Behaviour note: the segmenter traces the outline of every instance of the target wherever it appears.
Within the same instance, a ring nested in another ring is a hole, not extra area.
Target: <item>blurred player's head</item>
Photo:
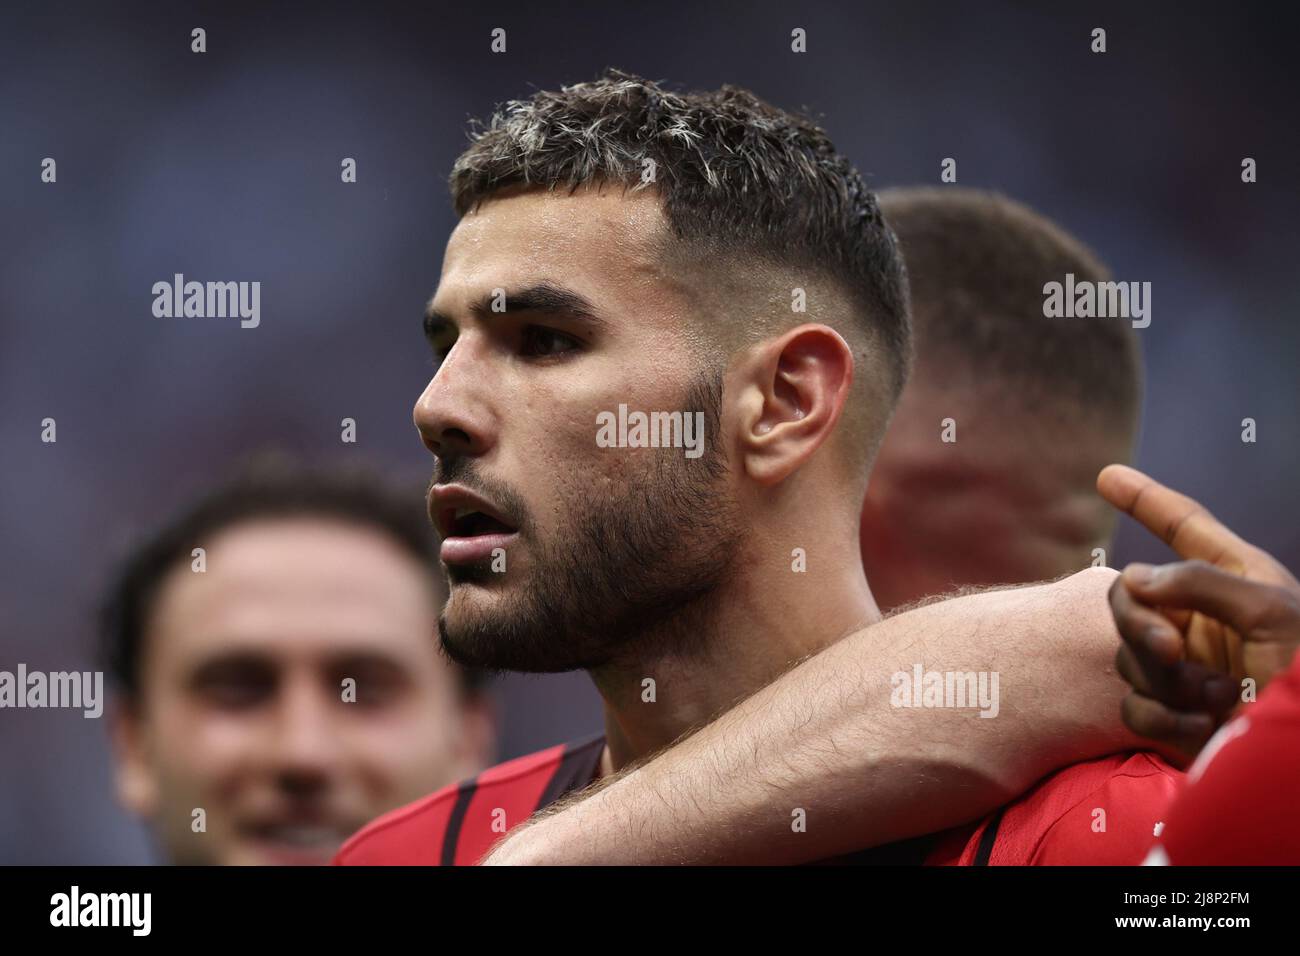
[[[173,862],[231,864],[324,863],[362,823],[451,781],[476,772],[491,757],[493,721],[477,678],[444,659],[434,630],[445,587],[434,569],[436,550],[418,493],[395,490],[360,472],[323,473],[280,466],[256,468],[211,493],[133,552],[123,567],[104,609],[106,649],[121,692],[114,725],[118,794],[125,805],[149,823]]]
[[[612,71],[602,79],[508,104],[476,136],[451,173],[451,189],[460,221],[450,240],[425,327],[441,366],[414,408],[416,424],[437,461],[430,508],[446,539],[441,553],[452,583],[442,640],[464,663],[538,672],[597,667],[633,650],[642,632],[699,609],[727,578],[789,565],[792,548],[843,540],[847,561],[857,566],[856,524],[870,462],[907,373],[910,346],[905,281],[895,242],[859,174],[810,120],[773,108],[740,88],[679,96],[645,80]],[[655,424],[637,434],[633,414],[677,413],[677,425],[704,420],[697,447],[647,447],[674,438]]]
[[[949,187],[882,192],[881,206],[902,247],[910,282],[916,357],[914,369],[876,460],[860,525],[864,563],[875,597],[885,609],[960,586],[1017,583],[1054,578],[1090,565],[1094,548],[1108,548],[1115,514],[1095,493],[1096,474],[1105,464],[1129,460],[1139,419],[1141,383],[1137,337],[1128,321],[1113,319],[1044,317],[1044,285],[1072,273],[1078,281],[1108,281],[1108,271],[1083,244],[1022,204],[991,193]]]

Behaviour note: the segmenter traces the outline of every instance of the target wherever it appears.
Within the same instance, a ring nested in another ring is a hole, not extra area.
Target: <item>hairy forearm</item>
[[[1118,720],[1124,689],[1111,664],[1117,641],[1105,595],[1114,573],[1099,568],[1050,584],[973,594],[924,606],[858,631],[801,664],[675,746],[516,832],[490,856],[489,862],[600,863],[800,863],[934,831],[976,818],[1008,800],[1057,767],[1138,744]],[[901,673],[911,676],[918,663],[923,672],[985,672],[988,688],[997,674],[996,716],[980,717],[978,707],[900,707]]]

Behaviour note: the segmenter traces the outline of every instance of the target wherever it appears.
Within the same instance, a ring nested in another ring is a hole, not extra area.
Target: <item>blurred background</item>
[[[1089,243],[1123,280],[1152,282],[1153,324],[1141,332],[1148,378],[1138,465],[1206,502],[1237,531],[1300,570],[1300,533],[1293,504],[1300,475],[1297,387],[1300,229],[1293,33],[1266,5],[1078,4],[1051,13],[1024,3],[797,4],[758,1],[741,4],[359,4],[337,5],[7,3],[0,15],[0,649],[0,669],[92,669],[95,610],[110,567],[130,536],[199,493],[254,451],[278,447],[320,464],[365,461],[402,480],[426,481],[432,465],[411,424],[411,408],[432,370],[419,325],[453,222],[444,179],[465,141],[466,122],[503,100],[585,79],[610,65],[691,88],[738,83],[781,106],[811,110],[876,187],[938,182],[941,159],[956,157],[960,185],[999,189],[1043,212]],[[114,805],[104,724],[74,711],[0,711],[0,863],[139,863],[153,860],[143,829]],[[601,729],[598,699],[584,674],[502,680],[502,759]],[[261,327],[241,330],[237,319],[155,319],[151,285],[179,273],[198,280],[261,280]],[[1112,565],[1165,553],[1126,522]],[[57,159],[57,185],[40,182],[42,158]],[[357,420],[357,443],[340,443],[340,419]],[[1090,31],[1106,28],[1108,52],[1090,53]],[[340,183],[342,158],[357,159],[357,183]],[[1242,184],[1241,160],[1256,158],[1259,182]],[[807,54],[790,52],[792,28],[807,30]],[[41,443],[41,419],[56,419],[58,443]],[[192,28],[207,30],[207,53],[190,52]],[[1257,443],[1240,441],[1242,418],[1257,420]],[[507,52],[489,51],[494,27],[507,30]]]

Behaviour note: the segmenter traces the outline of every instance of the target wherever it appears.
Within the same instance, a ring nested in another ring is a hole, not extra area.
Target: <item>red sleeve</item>
[[[1269,686],[1257,702],[1242,705],[1242,712],[1219,731],[1188,772],[1186,784],[1170,808],[1160,838],[1147,862],[1180,865],[1300,865],[1300,819],[1294,811],[1300,792],[1300,656],[1295,664]]]

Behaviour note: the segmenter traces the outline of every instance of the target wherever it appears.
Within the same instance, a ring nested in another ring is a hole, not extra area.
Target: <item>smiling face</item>
[[[205,573],[194,573],[186,559],[164,579],[146,632],[138,700],[117,720],[118,789],[128,808],[154,823],[171,861],[181,863],[248,864],[325,864],[347,836],[378,815],[482,767],[491,731],[483,705],[464,702],[456,673],[439,654],[433,639],[438,603],[428,571],[380,531],[319,518],[249,521],[220,533],[209,543]],[[344,699],[344,680],[355,680],[355,699]],[[205,827],[196,833],[194,810],[202,808]]]
[[[689,286],[668,274],[657,247],[666,226],[658,197],[651,193],[587,187],[574,192],[516,191],[495,196],[464,217],[450,239],[425,328],[440,366],[415,406],[414,419],[426,446],[437,456],[429,512],[445,538],[441,553],[452,587],[440,624],[445,647],[462,664],[526,671],[559,671],[607,664],[647,625],[695,602],[722,579],[737,531],[720,436],[721,372],[706,362],[704,340],[690,323],[693,298]],[[681,448],[599,447],[597,417],[622,405],[633,411],[705,411],[706,446],[701,457],[688,459]]]

